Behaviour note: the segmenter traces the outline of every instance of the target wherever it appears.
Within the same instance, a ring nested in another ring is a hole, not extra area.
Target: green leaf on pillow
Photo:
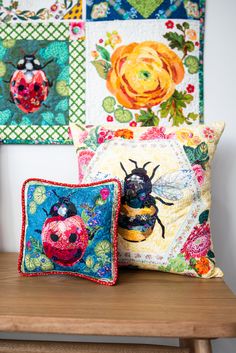
[[[213,251],[211,250],[209,250],[207,254],[207,255],[210,259],[214,259],[215,257],[215,255]]]
[[[199,219],[199,223],[202,224],[205,222],[207,222],[209,217],[209,210],[206,210],[200,214]]]

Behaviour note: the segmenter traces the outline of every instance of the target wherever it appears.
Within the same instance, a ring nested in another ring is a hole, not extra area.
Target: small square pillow
[[[82,277],[106,285],[114,285],[117,279],[117,226],[120,204],[120,182],[114,179],[106,180],[100,182],[81,185],[64,184],[38,179],[30,179],[24,182],[22,193],[22,203],[23,217],[21,243],[18,270],[23,276],[32,276],[52,274],[67,274]]]
[[[208,125],[190,126],[185,128],[143,127],[120,129],[101,127],[92,127],[82,132],[77,130],[76,126],[72,125],[72,133],[77,150],[79,165],[79,175],[86,182],[108,177],[118,177],[123,183],[123,193],[119,218],[118,236],[119,258],[120,265],[130,265],[145,269],[151,269],[206,278],[223,276],[221,270],[215,266],[215,257],[211,238],[209,214],[211,203],[210,181],[211,177],[211,164],[217,144],[224,128],[224,123],[219,122]]]

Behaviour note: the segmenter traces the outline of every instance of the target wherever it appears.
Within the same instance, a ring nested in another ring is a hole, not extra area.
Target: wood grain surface
[[[30,278],[20,277],[17,272],[17,253],[0,253],[0,331],[5,332],[59,333],[64,334],[93,335],[136,336],[199,338],[236,337],[236,298],[221,278],[206,280],[162,273],[154,271],[130,270],[124,269],[120,271],[118,284],[113,287],[102,286],[82,279],[65,276],[47,276]]]
[[[84,343],[80,343],[46,342],[42,342],[36,341],[32,342],[28,341],[0,341],[0,353],[190,353],[189,349],[183,348],[148,345],[122,344],[108,344]]]

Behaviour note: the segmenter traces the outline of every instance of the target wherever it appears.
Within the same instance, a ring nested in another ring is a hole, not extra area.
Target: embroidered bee
[[[157,220],[161,228],[162,232],[162,238],[165,239],[165,227],[158,214],[159,210],[157,205],[157,201],[169,207],[175,204],[172,202],[167,202],[161,198],[173,201],[180,200],[183,196],[183,191],[190,183],[193,177],[192,170],[182,170],[168,174],[162,176],[152,184],[152,181],[155,176],[156,172],[160,165],[158,165],[154,168],[150,177],[147,175],[146,166],[152,162],[146,162],[142,167],[138,167],[137,162],[130,159],[128,160],[136,165],[129,175],[121,162],[120,165],[125,174],[124,185],[124,194],[121,201],[121,211],[119,217],[119,234],[126,240],[134,242],[138,242],[146,240],[152,233]],[[154,192],[155,196],[151,195]]]
[[[45,220],[41,234],[44,252],[45,252],[46,256],[56,263],[63,266],[72,266],[82,259],[88,244],[88,234],[84,223],[81,217],[77,215],[77,210],[75,205],[70,200],[71,194],[66,197],[59,197],[53,189],[53,193],[57,196],[58,200],[50,209],[49,213],[44,209],[47,216],[46,222]]]
[[[52,82],[50,82],[43,70],[46,66],[50,64],[53,60],[51,60],[45,64],[41,65],[40,61],[36,58],[35,53],[30,55],[26,55],[18,61],[17,65],[11,62],[6,63],[11,65],[16,69],[13,73],[9,81],[3,81],[10,84],[10,102],[14,104],[23,112],[27,114],[33,113],[39,110],[42,105],[46,100],[48,96],[50,87],[52,87]]]

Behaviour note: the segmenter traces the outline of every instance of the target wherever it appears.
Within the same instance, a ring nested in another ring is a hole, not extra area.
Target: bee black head
[[[26,70],[28,71],[39,70],[41,67],[40,61],[35,57],[35,54],[32,54],[28,55],[24,55],[24,58],[23,58],[18,61],[17,66],[18,70]]]

